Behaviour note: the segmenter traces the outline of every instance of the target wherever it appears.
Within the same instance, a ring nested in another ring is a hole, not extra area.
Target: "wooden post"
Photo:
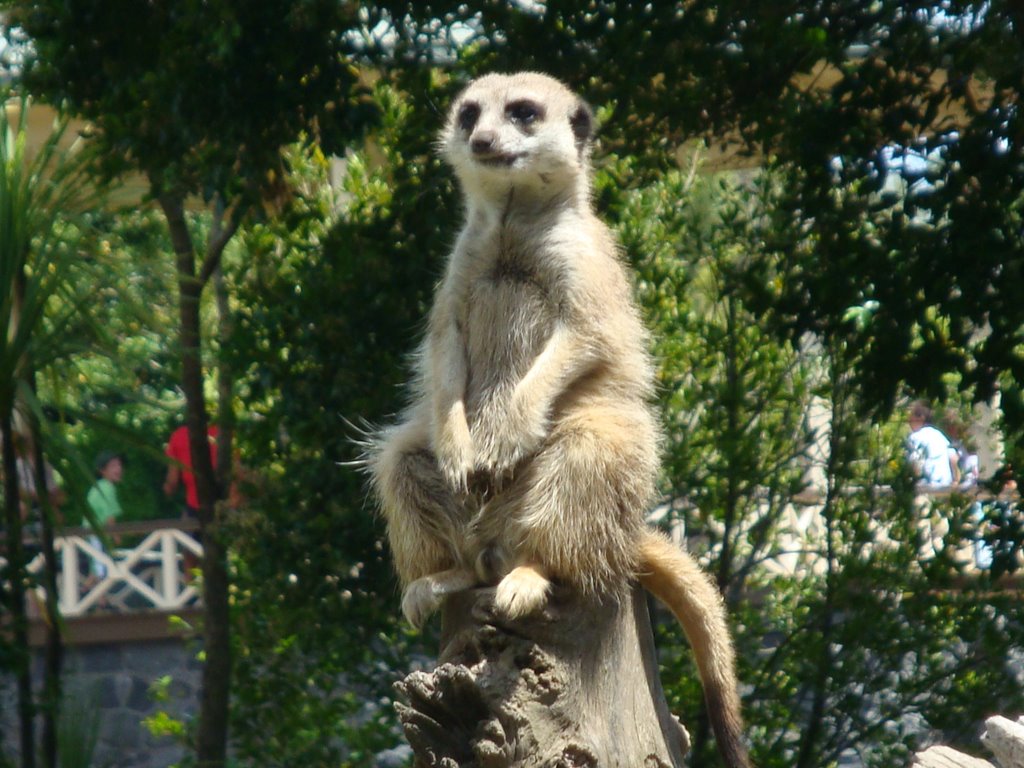
[[[179,576],[178,547],[174,532],[161,532],[161,587],[160,592],[169,605],[175,605],[179,595]]]
[[[469,765],[482,768],[679,768],[690,743],[685,730],[668,710],[661,687],[644,591],[637,587],[621,601],[589,602],[560,590],[555,593],[544,613],[514,622],[499,620],[492,611],[493,589],[479,589],[449,597],[443,609],[441,655],[433,672],[413,672],[395,686],[404,702],[395,705],[415,756],[414,768],[456,768]]]

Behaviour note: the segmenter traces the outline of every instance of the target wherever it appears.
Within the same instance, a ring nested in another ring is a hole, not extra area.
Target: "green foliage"
[[[280,184],[279,150],[315,122],[329,143],[356,130],[374,113],[354,70],[345,59],[347,36],[335,32],[355,22],[359,4],[317,1],[248,3],[225,0],[181,6],[175,3],[92,2],[71,5],[41,0],[29,2],[7,2],[11,21],[32,38],[34,54],[29,57],[25,78],[30,88],[57,102],[66,100],[75,111],[96,124],[106,172],[119,175],[132,166],[141,170],[158,193],[184,191],[232,200],[241,192],[266,188],[268,171],[279,174],[270,184]]]
[[[182,421],[183,404],[179,385],[180,369],[174,343],[176,308],[172,301],[174,281],[173,267],[166,259],[167,244],[166,227],[151,207],[113,212],[96,211],[91,218],[91,238],[85,253],[94,275],[86,284],[91,293],[90,313],[104,330],[103,338],[56,365],[40,385],[45,400],[67,421],[66,438],[81,459],[61,465],[62,474],[77,473],[92,482],[94,457],[102,450],[113,450],[125,456],[125,476],[117,491],[127,520],[179,517],[180,506],[165,498],[160,490],[166,468],[162,449],[172,429]],[[75,494],[67,522],[77,524],[83,499]]]
[[[778,256],[766,247],[777,242],[776,207],[785,204],[784,178],[762,173],[747,182],[671,171],[654,184],[617,199],[607,177],[622,172],[623,162],[612,161],[597,179],[640,278],[639,294],[654,329],[655,349],[661,363],[661,400],[668,432],[665,467],[668,516],[684,522],[689,546],[702,553],[730,603],[756,763],[767,766],[825,766],[856,757],[865,765],[904,764],[922,732],[941,731],[946,739],[969,747],[979,720],[994,708],[1013,712],[1024,703],[1011,661],[1024,650],[1003,628],[1019,625],[1023,617],[1011,597],[993,588],[998,572],[964,575],[978,527],[970,504],[957,497],[920,508],[901,457],[902,423],[870,424],[860,416],[855,374],[864,357],[853,345],[824,345],[805,338],[799,350],[772,337],[773,309],[761,310],[757,299],[784,292],[772,269]],[[698,677],[673,621],[659,625],[667,695],[694,737],[694,765],[717,765],[708,735]],[[820,489],[819,509],[793,503],[795,496],[811,481]],[[802,564],[795,572],[777,573],[763,567],[772,561]],[[796,540],[788,537],[809,514],[816,521]]]
[[[232,447],[234,370],[222,356],[218,366],[219,467],[213,467],[207,453],[199,450],[207,425],[202,361],[203,341],[200,307],[205,284],[220,271],[222,254],[239,227],[265,201],[272,210],[286,195],[281,148],[315,132],[326,147],[340,151],[373,115],[373,103],[364,98],[367,89],[346,55],[352,38],[341,31],[358,20],[360,4],[315,0],[253,4],[223,0],[198,4],[63,3],[33,0],[3,3],[8,23],[21,29],[33,40],[22,77],[28,88],[62,103],[95,125],[99,169],[106,178],[122,176],[128,169],[140,171],[164,213],[175,257],[179,305],[181,373],[199,502],[198,514],[204,545],[206,670],[196,743],[197,760],[221,765],[226,755],[231,670],[227,559],[215,504],[229,491]],[[187,196],[200,195],[213,213],[205,249],[198,250],[184,210]],[[219,336],[230,344],[230,301],[217,277]]]
[[[441,182],[431,143],[437,117],[410,107],[410,91],[441,100],[447,86],[424,71],[396,81],[382,79],[375,88],[383,119],[364,150],[346,157],[343,187],[334,190],[326,183],[330,167],[323,155],[292,153],[289,161],[298,182],[295,197],[282,219],[254,229],[245,238],[246,263],[233,274],[240,302],[231,354],[244,374],[243,408],[255,416],[240,432],[247,462],[260,469],[252,511],[238,520],[240,565],[234,597],[238,637],[235,734],[239,751],[272,766],[343,758],[351,765],[372,765],[372,753],[396,744],[392,712],[386,703],[393,675],[409,666],[409,655],[420,643],[403,634],[381,527],[367,503],[363,477],[353,468],[338,465],[357,458],[362,420],[382,422],[401,407],[406,355],[411,351],[457,217],[450,183]]]
[[[937,399],[945,396],[943,375],[958,372],[960,388],[986,401],[1000,385],[1011,434],[1019,430],[1016,382],[1024,364],[1020,346],[1021,308],[1011,287],[1019,282],[1021,170],[1020,69],[1024,48],[1013,31],[1021,19],[1010,3],[962,3],[940,9],[923,2],[833,6],[795,2],[774,7],[772,13],[751,13],[746,3],[715,4],[714,37],[703,36],[703,44],[722,44],[712,88],[703,85],[708,113],[719,129],[734,125],[788,168],[785,209],[792,238],[779,229],[783,295],[775,301],[794,333],[810,330],[848,340],[864,351],[864,364],[855,372],[871,403],[887,407],[903,385]],[[874,309],[859,327],[845,319],[848,309],[870,305]],[[799,74],[831,68],[812,85]],[[814,234],[808,248],[795,247],[808,231]],[[695,79],[708,83],[705,70],[698,66]]]
[[[39,148],[29,151],[27,130],[29,102],[23,98],[18,106],[0,110],[0,407],[4,420],[12,419],[17,408],[25,425],[31,411],[41,416],[41,408],[33,387],[37,371],[45,372],[99,334],[99,329],[86,311],[88,292],[82,284],[89,281],[89,272],[77,263],[75,248],[83,233],[74,218],[77,211],[90,202],[91,189],[85,185],[83,157],[69,152],[63,138],[67,123],[59,117]],[[11,111],[18,115],[12,123]]]
[[[684,517],[689,536],[710,536],[713,544],[722,548],[718,576],[722,589],[740,589],[750,568],[770,551],[783,502],[803,488],[807,451],[812,438],[807,421],[814,362],[788,345],[773,342],[743,296],[743,277],[764,235],[756,201],[770,197],[772,187],[765,178],[748,187],[726,179],[695,175],[696,165],[689,176],[670,171],[660,182],[632,196],[631,202],[620,215],[620,231],[628,252],[637,254],[641,298],[655,330],[655,351],[660,363],[660,390],[669,443],[665,465],[667,494]]]
[[[164,709],[161,709],[143,719],[142,723],[144,728],[153,736],[159,738],[169,738],[182,743],[187,743],[188,724],[180,718],[174,716]],[[149,690],[149,695],[156,704],[165,705],[170,702],[171,698],[170,690],[174,679],[168,675],[164,675],[151,682]]]
[[[829,492],[824,501],[819,556],[826,558],[822,575],[803,574],[800,579],[809,588],[795,605],[781,605],[781,618],[792,612],[805,618],[802,627],[774,648],[766,673],[776,674],[790,663],[796,687],[791,711],[779,725],[805,723],[775,730],[777,755],[796,755],[787,765],[823,765],[855,753],[865,765],[905,764],[922,731],[941,731],[945,740],[971,750],[979,721],[991,711],[1016,711],[1022,704],[1020,682],[1014,679],[1011,659],[1021,652],[1018,635],[1001,633],[1000,627],[1017,626],[1022,619],[1018,605],[993,589],[989,576],[963,570],[972,557],[969,534],[969,505],[955,498],[922,506],[899,470],[891,468],[891,447],[881,453],[849,397],[851,372],[833,355],[834,386],[830,438],[832,452],[856,451],[873,470],[874,481],[866,485],[848,460],[835,461],[828,469]]]
[[[26,356],[31,353],[36,368],[43,368],[71,352],[80,343],[82,326],[88,322],[90,316],[82,311],[86,293],[76,278],[84,277],[74,258],[75,226],[64,218],[87,205],[91,189],[87,185],[82,156],[75,157],[63,146],[66,122],[59,119],[41,147],[30,153],[27,146],[28,100],[13,109],[20,115],[13,124],[6,108],[0,112],[0,290],[0,367],[5,373],[0,379],[0,405],[10,412],[26,369]],[[95,333],[95,324],[87,327]]]
[[[60,720],[58,728],[59,760],[60,768],[91,768],[94,764],[94,755],[101,725],[101,710],[99,706],[99,697],[96,691],[85,691],[79,690],[71,694],[66,694],[60,710]]]
[[[17,674],[20,747],[29,766],[34,756],[32,674],[28,647],[24,594],[30,582],[22,539],[23,523],[38,526],[46,565],[40,580],[46,594],[49,643],[59,641],[53,528],[58,518],[50,495],[38,493],[40,511],[30,518],[22,514],[22,490],[16,468],[15,436],[17,432],[23,458],[36,467],[35,488],[45,488],[43,455],[59,453],[51,431],[42,429],[45,419],[37,388],[38,376],[102,333],[88,313],[88,271],[77,264],[75,248],[83,233],[75,214],[96,201],[95,190],[86,182],[84,155],[75,153],[63,140],[68,121],[59,115],[50,133],[30,152],[28,145],[28,100],[23,98],[16,109],[20,116],[13,123],[6,103],[0,110],[0,434],[3,450],[3,499],[5,550],[0,592],[12,628],[8,670]],[[61,699],[58,663],[48,654],[42,691],[43,733],[41,752],[52,759],[59,747],[56,721]]]
[[[772,189],[767,177],[746,185],[728,179],[697,175],[696,157],[688,175],[672,171],[655,184],[629,195],[618,214],[620,238],[637,263],[640,297],[654,330],[655,349],[660,365],[660,396],[668,437],[665,462],[666,522],[684,525],[690,548],[702,553],[738,618],[738,636],[744,680],[750,678],[765,635],[778,632],[751,603],[761,591],[760,568],[764,560],[780,555],[779,532],[786,530],[789,499],[803,488],[813,434],[806,422],[815,368],[813,359],[771,339],[747,305],[743,276],[763,237],[758,196],[769,197]],[[712,764],[713,757],[698,678],[674,621],[661,626],[670,704],[691,727],[698,764]]]

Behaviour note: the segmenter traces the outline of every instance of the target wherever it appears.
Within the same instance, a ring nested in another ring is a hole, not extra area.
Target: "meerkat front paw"
[[[503,412],[486,437],[482,434],[476,442],[479,447],[477,459],[477,467],[493,475],[500,475],[512,471],[519,462],[536,452],[548,434],[548,422],[545,416],[520,401],[513,400],[507,411]]]
[[[403,593],[402,602],[402,612],[409,623],[417,629],[421,628],[428,618],[439,606],[443,596],[435,592],[427,577],[416,581],[410,584]]]
[[[476,463],[474,445],[464,415],[452,413],[444,422],[435,439],[435,452],[439,468],[450,488],[459,493],[466,493],[468,486],[468,478]]]
[[[419,578],[409,584],[404,591],[402,599],[402,611],[407,620],[416,628],[421,628],[431,614],[437,610],[446,595],[468,589],[474,585],[475,579],[473,574],[463,569],[455,568]]]
[[[514,619],[531,614],[543,607],[547,600],[551,582],[537,569],[530,566],[520,566],[509,572],[498,584],[495,596],[495,610],[504,617]]]

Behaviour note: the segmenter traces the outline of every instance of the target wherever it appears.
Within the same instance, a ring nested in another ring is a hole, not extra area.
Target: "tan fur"
[[[559,82],[541,74],[489,75],[476,80],[456,99],[440,141],[441,151],[456,172],[466,204],[466,218],[434,300],[425,337],[418,354],[412,401],[400,423],[378,435],[366,461],[386,522],[398,574],[404,587],[403,610],[411,622],[419,626],[447,594],[481,583],[497,584],[495,608],[512,619],[543,607],[552,579],[588,595],[619,597],[636,577],[679,616],[697,658],[713,719],[730,766],[745,767],[732,651],[720,595],[688,555],[644,527],[643,515],[655,498],[660,432],[650,404],[654,375],[645,332],[612,234],[590,209],[589,159],[592,119],[589,108]]]

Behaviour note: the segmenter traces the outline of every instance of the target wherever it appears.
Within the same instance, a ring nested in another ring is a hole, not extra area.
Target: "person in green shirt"
[[[111,451],[103,451],[98,454],[94,465],[97,476],[97,481],[88,492],[86,500],[95,517],[95,522],[100,526],[106,526],[116,522],[123,512],[118,499],[116,485],[123,478],[123,460],[121,456]],[[97,559],[93,559],[92,571],[99,579],[106,576],[106,566]],[[102,544],[98,536],[89,536],[90,543],[98,550],[102,551]]]

